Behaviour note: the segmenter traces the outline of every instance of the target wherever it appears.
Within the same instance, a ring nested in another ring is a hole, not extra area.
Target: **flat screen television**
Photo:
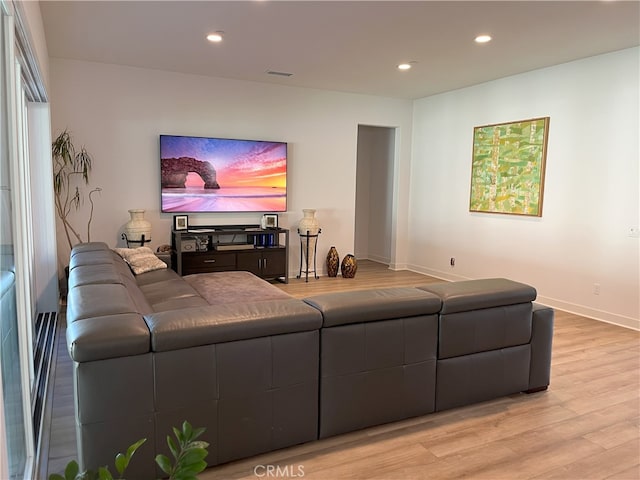
[[[166,135],[160,135],[161,183],[161,211],[180,213],[253,212],[286,212],[287,187],[287,143],[281,142]]]

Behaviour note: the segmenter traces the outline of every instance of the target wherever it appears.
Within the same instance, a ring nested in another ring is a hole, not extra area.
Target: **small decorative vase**
[[[339,255],[335,247],[336,246],[331,246],[331,247],[327,255],[326,261],[327,265],[327,275],[330,277],[336,277],[338,272],[340,260]]]
[[[132,209],[128,211],[131,217],[123,229],[126,236],[127,244],[131,243],[140,244],[141,247],[146,243],[151,241],[151,223],[144,218],[145,209]]]
[[[351,254],[347,254],[344,258],[341,265],[341,272],[343,278],[354,278],[357,270],[357,261],[355,256]]]

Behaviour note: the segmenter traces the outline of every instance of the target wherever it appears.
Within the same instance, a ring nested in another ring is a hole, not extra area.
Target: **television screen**
[[[161,181],[161,212],[198,213],[196,212],[285,212],[286,206],[287,143],[281,142],[165,135],[160,135]]]

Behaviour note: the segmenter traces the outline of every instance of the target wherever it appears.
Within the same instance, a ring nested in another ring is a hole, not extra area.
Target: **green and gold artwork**
[[[521,121],[475,127],[474,132],[470,203],[470,212],[498,213],[533,216],[542,216],[542,207],[547,139],[548,135],[549,117]]]

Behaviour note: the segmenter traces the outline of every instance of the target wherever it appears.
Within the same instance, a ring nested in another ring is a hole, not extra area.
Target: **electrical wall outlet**
[[[453,268],[455,265],[455,257],[451,257],[450,260],[450,264]]]
[[[595,295],[599,295],[600,293],[600,284],[598,283],[594,283],[593,288],[593,294]]]

